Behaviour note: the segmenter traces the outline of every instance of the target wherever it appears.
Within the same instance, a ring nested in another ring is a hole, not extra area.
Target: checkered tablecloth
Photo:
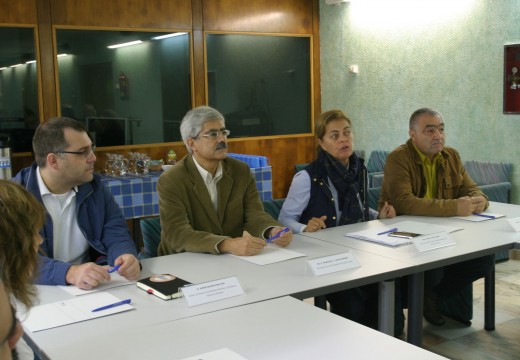
[[[150,174],[137,176],[131,175],[126,175],[120,177],[101,175],[103,183],[109,188],[122,211],[126,219],[131,219],[144,217],[159,216],[159,205],[157,189],[157,180],[162,172],[155,172]],[[254,175],[261,200],[267,200],[272,199],[272,171],[270,166],[250,169]]]

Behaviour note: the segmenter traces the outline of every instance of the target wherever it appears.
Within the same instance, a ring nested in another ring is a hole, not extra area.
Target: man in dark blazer
[[[264,209],[259,197],[255,181],[247,164],[227,156],[227,137],[230,132],[225,127],[224,116],[218,111],[208,106],[200,106],[189,111],[182,121],[180,128],[182,138],[190,154],[160,176],[157,186],[159,200],[161,227],[161,240],[158,250],[159,255],[163,255],[182,252],[229,253],[236,255],[256,255],[268,244],[266,240],[274,236],[278,236],[273,242],[283,247],[289,245],[292,239],[292,234],[289,230],[281,233],[283,229]]]

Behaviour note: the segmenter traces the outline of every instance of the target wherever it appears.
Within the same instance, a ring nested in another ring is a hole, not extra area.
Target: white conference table
[[[400,360],[431,359],[446,359],[438,355],[330,313],[290,297],[283,297],[183,319],[165,322],[151,326],[134,327],[116,332],[109,336],[82,333],[75,337],[70,336],[60,341],[61,346],[56,346],[48,349],[47,354],[49,358],[58,360],[63,359],[89,360],[97,356],[118,359],[183,359],[189,357],[204,359],[203,354],[225,348],[249,360],[262,359],[282,360],[323,359],[375,359],[380,358]]]
[[[379,220],[325,229],[312,233],[302,233],[305,235],[319,240],[344,246],[348,248],[371,253],[403,262],[414,266],[416,272],[409,277],[409,284],[408,341],[416,345],[422,345],[423,275],[424,271],[512,248],[516,242],[520,241],[520,233],[513,232],[505,219],[520,216],[520,206],[516,205],[491,202],[488,212],[504,214],[506,217],[478,222],[473,222],[452,218],[416,216],[400,216],[390,219]],[[430,224],[445,225],[460,227],[464,230],[452,232],[450,236],[456,241],[456,245],[423,252],[418,252],[413,244],[394,247],[381,245],[344,236],[345,233],[364,230],[374,227],[389,226],[400,221],[412,221]],[[490,330],[494,329],[494,272],[486,282],[486,302],[485,329]]]
[[[64,342],[71,341],[76,337],[98,337],[111,336],[115,333],[134,328],[138,329],[149,328],[160,323],[178,320],[289,295],[302,299],[307,297],[323,295],[332,292],[367,284],[391,279],[413,273],[413,266],[400,261],[353,249],[351,250],[361,265],[360,267],[320,276],[313,276],[306,268],[307,259],[347,252],[344,246],[318,241],[299,235],[295,235],[289,249],[308,256],[263,266],[256,265],[244,260],[228,255],[215,255],[195,253],[184,253],[143,260],[142,278],[153,274],[170,273],[194,283],[199,283],[236,276],[245,291],[244,295],[234,297],[197,306],[189,307],[184,299],[165,301],[132,285],[110,289],[109,292],[121,299],[131,298],[135,310],[74,324],[33,333],[27,331],[32,347],[44,354],[50,349],[60,348]],[[73,296],[54,286],[38,286],[41,304],[64,300]],[[385,313],[393,317],[393,306]]]

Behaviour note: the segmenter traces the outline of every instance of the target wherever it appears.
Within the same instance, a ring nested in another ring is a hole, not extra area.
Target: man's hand
[[[392,218],[396,216],[396,213],[394,207],[386,202],[385,201],[384,205],[378,215],[378,218],[382,219],[387,218]]]
[[[463,197],[456,199],[457,209],[457,216],[468,216],[474,213],[474,209],[475,207],[470,197],[466,196],[467,197]]]
[[[322,216],[318,218],[314,217],[309,220],[307,225],[304,229],[303,231],[306,232],[315,232],[321,229],[325,229],[326,227],[325,221],[327,218],[327,216]]]
[[[486,207],[487,201],[485,197],[483,196],[474,196],[476,197],[471,197],[471,201],[474,207],[473,213],[479,213],[484,212]]]
[[[222,253],[229,253],[234,255],[243,256],[251,256],[260,253],[267,243],[262,239],[251,236],[246,236],[234,238],[227,238],[222,241],[218,244],[218,250]]]
[[[293,234],[291,230],[289,228],[287,232],[281,233],[281,235],[277,238],[272,241],[274,243],[282,247],[286,247],[287,246],[291,243]],[[281,232],[284,228],[278,227],[274,227],[270,232],[270,237],[272,237],[276,235]]]
[[[66,282],[75,286],[81,289],[89,290],[99,285],[101,282],[110,280],[110,276],[106,268],[91,262],[79,265],[72,265],[69,269],[66,274]]]
[[[119,274],[127,279],[127,280],[132,281],[138,280],[140,273],[140,267],[138,259],[134,255],[130,254],[123,254],[117,258],[114,262],[114,266],[121,265],[119,269],[117,270]]]

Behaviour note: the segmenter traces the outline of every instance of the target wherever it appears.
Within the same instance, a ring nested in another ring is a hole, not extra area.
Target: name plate
[[[184,287],[181,290],[189,306],[194,306],[220,300],[244,294],[244,291],[236,277],[226,278]]]
[[[520,217],[515,217],[517,218],[507,219],[507,220],[512,229],[516,232],[520,232]]]
[[[422,252],[439,248],[448,246],[455,245],[455,241],[451,238],[447,232],[440,232],[421,236],[414,239],[413,242],[416,248],[420,252]]]
[[[307,265],[311,270],[314,275],[317,276],[345,270],[353,268],[360,267],[360,265],[353,253],[349,251],[349,252],[342,253],[324,257],[307,260]]]

